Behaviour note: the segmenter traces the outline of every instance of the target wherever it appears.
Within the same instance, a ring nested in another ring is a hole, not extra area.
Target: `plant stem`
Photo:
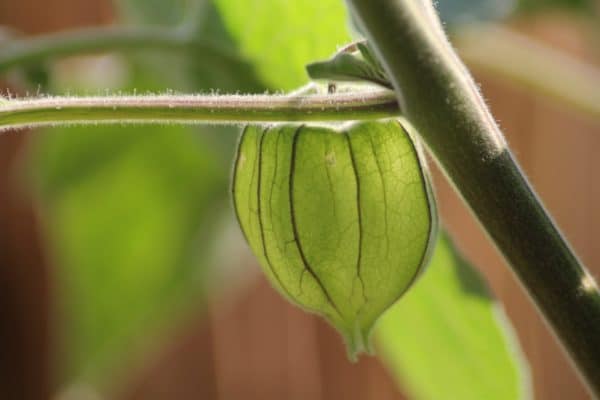
[[[481,70],[490,72],[517,82],[564,104],[596,117],[600,116],[600,91],[594,89],[600,86],[600,72],[594,67],[536,41],[497,26],[491,28],[489,24],[459,29],[455,35],[460,54],[469,65]],[[130,51],[139,49],[185,52],[193,48],[200,49],[206,60],[217,60],[221,64],[242,64],[244,59],[234,51],[230,51],[207,40],[191,36],[189,32],[181,29],[148,27],[139,28],[108,27],[79,29],[41,36],[0,42],[0,73],[16,66],[39,62],[48,58],[105,51]],[[545,67],[540,73],[540,64]]]
[[[25,127],[74,124],[125,123],[229,123],[288,121],[340,121],[364,119],[374,119],[398,116],[400,112],[394,93],[388,90],[367,90],[359,92],[345,92],[336,94],[294,95],[290,96],[278,95],[173,95],[90,97],[57,97],[23,100],[0,100],[0,131]]]
[[[237,53],[228,51],[224,48],[192,36],[185,30],[170,28],[149,28],[100,27],[96,28],[86,28],[34,37],[14,40],[9,39],[0,44],[0,71],[4,71],[14,66],[35,63],[48,58],[106,51],[136,51],[142,49],[148,49],[166,51],[190,51],[191,47],[199,48],[208,59],[218,59],[223,62],[234,63],[242,63],[242,59]]]
[[[545,210],[515,161],[500,131],[481,97],[475,84],[447,41],[431,1],[399,0],[348,0],[352,12],[370,40],[393,82],[404,114],[413,124],[445,172],[507,260],[567,350],[594,393],[600,395],[600,295],[595,281],[580,263]]]

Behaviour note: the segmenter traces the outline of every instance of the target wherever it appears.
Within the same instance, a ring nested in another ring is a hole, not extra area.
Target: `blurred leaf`
[[[465,23],[484,20],[496,20],[501,19],[509,15],[515,8],[517,0],[445,0],[436,2],[436,6],[443,21],[451,27]]]
[[[37,137],[32,165],[37,174],[36,182],[44,204],[48,231],[56,261],[65,326],[66,353],[61,372],[67,380],[81,380],[103,389],[157,339],[161,339],[172,324],[192,306],[197,310],[204,298],[205,279],[210,266],[206,254],[213,251],[215,224],[229,205],[227,191],[230,159],[236,135],[233,127],[149,127],[130,128],[116,127],[53,129]],[[131,79],[124,91],[161,91],[175,87],[189,92],[205,87],[254,87],[256,81],[252,73],[208,62],[200,55],[191,52],[180,56],[153,54],[131,56]],[[131,8],[129,16],[138,22],[170,25],[178,19],[165,11],[153,15]],[[133,0],[127,4],[143,9],[146,3]],[[211,73],[196,73],[195,62]],[[217,20],[211,22],[215,28],[219,26]]]
[[[237,56],[237,62],[228,62],[221,59],[209,59],[201,48],[190,54],[188,74],[191,74],[195,84],[194,89],[222,90],[228,92],[234,92],[251,93],[262,92],[268,87],[268,82],[260,79],[255,71],[256,66],[242,56],[239,46],[227,31],[221,16],[212,1],[202,8],[202,12],[198,14],[199,20],[192,33],[200,38],[206,38],[219,47],[220,50],[226,54]]]
[[[188,52],[170,54],[168,58],[161,54],[149,54],[139,57],[145,67],[156,70],[170,89],[188,92],[196,90],[221,90],[229,92],[262,92],[266,87],[256,75],[252,65],[240,55],[236,44],[229,35],[212,1],[206,0],[180,0],[173,2],[137,0],[118,0],[121,20],[124,24],[170,26],[181,31],[181,35],[188,35],[215,45],[214,52],[207,52],[205,47],[191,45]]]
[[[349,41],[344,3],[338,0],[303,1],[290,3],[286,0],[269,0],[259,1],[237,0],[214,0],[227,28],[237,43],[242,53],[254,64],[261,79],[270,87],[277,89],[291,89],[306,83],[307,77],[304,66],[311,61],[327,57],[336,47]]]
[[[37,63],[39,64],[27,65],[22,68],[23,75],[26,83],[30,85],[40,92],[46,91],[49,83],[50,78],[50,74],[47,65],[44,63]]]
[[[418,399],[495,399],[504,400],[528,397],[530,384],[527,368],[509,323],[500,306],[491,296],[481,277],[458,253],[446,235],[441,235],[428,270],[407,294],[383,316],[375,332],[380,355],[398,380]]]
[[[201,299],[202,277],[205,273],[206,260],[202,255],[210,244],[209,240],[198,241],[203,232],[208,240],[216,199],[223,190],[226,173],[218,168],[211,156],[211,152],[185,128],[136,128],[108,127],[52,130],[41,136],[35,148],[33,164],[46,210],[48,231],[56,253],[63,306],[66,310],[68,354],[66,358],[69,379],[76,378],[98,383],[115,373],[140,349],[156,336],[157,329],[174,318],[185,300]]]
[[[178,25],[187,34],[196,36],[201,39],[205,39],[218,46],[217,50],[232,57],[213,57],[205,52],[203,48],[191,48],[187,53],[171,54],[167,57],[161,53],[139,55],[133,58],[136,80],[141,75],[145,75],[144,88],[159,92],[167,89],[184,92],[215,91],[248,93],[265,91],[266,85],[257,77],[253,66],[239,55],[237,45],[229,35],[223,24],[221,17],[210,0],[181,0],[174,3],[162,2],[156,8],[152,8],[152,3],[141,0],[118,0],[117,4],[127,11],[120,16],[123,23],[154,23],[162,25]],[[193,128],[206,139],[212,150],[221,156],[222,168],[228,169],[237,136],[238,127],[228,126],[201,126]],[[178,22],[168,18],[169,12],[161,10],[173,6],[186,16]],[[150,81],[153,86],[147,87]],[[162,14],[164,19],[159,19]]]

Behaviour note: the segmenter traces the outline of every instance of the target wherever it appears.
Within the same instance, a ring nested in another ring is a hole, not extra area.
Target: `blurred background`
[[[0,399],[279,399],[402,399],[410,397],[374,357],[350,365],[340,337],[322,321],[289,305],[267,285],[237,230],[228,196],[230,166],[237,136],[235,127],[115,127],[56,128],[0,135]],[[570,85],[571,79],[586,79],[581,92],[600,93],[600,1],[564,0],[479,1],[441,0],[438,5],[456,42],[524,170],[585,264],[597,275],[600,271],[600,179],[600,115],[597,108],[548,91],[505,70],[520,66],[554,84]],[[233,70],[204,52],[150,49],[58,58],[4,71],[0,81],[3,93],[99,94],[109,92],[183,91],[257,92],[292,89],[307,81],[303,71],[307,53],[325,58],[348,39],[344,20],[332,19],[326,6],[312,21],[325,42],[298,27],[292,33],[307,40],[294,57],[277,52],[297,37],[262,32],[250,22],[264,11],[260,1],[248,2],[249,15],[221,14],[223,2],[147,0],[0,0],[1,44],[19,38],[93,26],[180,26],[182,30],[192,29],[232,53],[241,52],[247,58]],[[434,175],[442,218],[460,247],[488,279],[492,290],[505,306],[529,361],[536,399],[589,399],[581,382],[516,280],[441,174]],[[532,38],[554,52],[551,65],[532,63],[527,52],[514,59],[509,35],[494,36],[486,26],[520,34],[515,39]],[[249,36],[269,35],[254,43],[230,27],[233,19],[242,17]],[[283,15],[304,7],[295,3],[278,10]],[[486,57],[507,66],[498,70],[486,63]]]

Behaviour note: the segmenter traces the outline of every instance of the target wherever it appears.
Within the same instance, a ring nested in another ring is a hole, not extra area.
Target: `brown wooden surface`
[[[22,156],[26,149],[29,132],[0,134],[0,400],[48,400],[56,389],[58,375],[54,367],[60,363],[60,352],[56,346],[59,329],[56,324],[56,310],[53,292],[52,268],[45,253],[43,236],[35,207],[21,176]],[[107,20],[108,3],[74,0],[46,0],[42,1],[22,0],[11,1],[3,0],[0,4],[0,24],[25,33],[42,33],[70,27],[101,23]],[[0,81],[0,87],[4,93],[8,86]],[[9,92],[19,94],[19,88],[12,87]]]
[[[400,400],[404,398],[387,373],[375,358],[364,357],[356,364],[349,363],[340,336],[322,320],[307,314],[283,300],[263,279],[259,278],[256,282],[247,287],[234,302],[213,305],[208,325],[203,317],[185,328],[183,341],[180,335],[124,390],[119,398],[131,400],[145,399],[154,400],[173,398],[188,399],[291,399],[304,399],[325,400],[334,399],[361,400],[365,399]]]
[[[51,284],[48,278],[49,270],[44,256],[36,218],[30,200],[24,195],[23,188],[18,185],[19,179],[14,164],[26,135],[9,135],[0,135],[0,399],[40,400],[48,398],[51,388],[50,368],[51,324],[50,317],[52,309],[49,293]]]

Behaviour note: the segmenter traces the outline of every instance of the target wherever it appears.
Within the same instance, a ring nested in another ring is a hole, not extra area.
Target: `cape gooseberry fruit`
[[[339,128],[320,126],[286,124],[263,127],[250,125],[243,130],[234,166],[233,199],[238,220],[246,239],[272,285],[288,299],[306,310],[322,315],[344,335],[351,360],[363,351],[370,351],[369,336],[376,321],[410,286],[427,260],[435,230],[435,212],[427,174],[422,167],[422,154],[397,119],[383,122],[363,122],[347,124]]]

